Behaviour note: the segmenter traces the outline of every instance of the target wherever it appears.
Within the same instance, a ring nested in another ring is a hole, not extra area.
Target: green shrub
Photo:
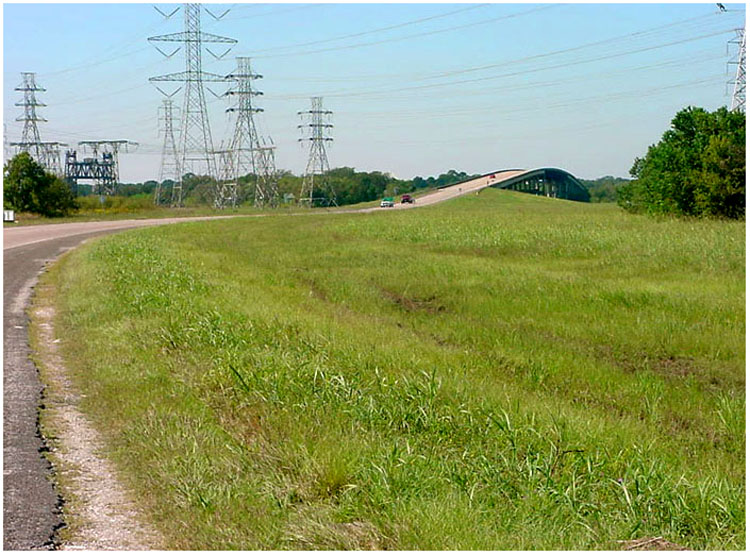
[[[618,189],[618,203],[628,211],[662,214],[721,217],[739,219],[745,216],[745,114],[738,112],[731,112],[723,107],[711,113],[701,108],[689,107],[676,114],[669,129],[659,143],[650,147],[645,157],[636,159],[630,172],[636,180]]]

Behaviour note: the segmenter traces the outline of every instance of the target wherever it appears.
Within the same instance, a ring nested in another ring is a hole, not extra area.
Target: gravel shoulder
[[[111,462],[107,460],[102,439],[92,424],[79,409],[81,395],[68,375],[59,350],[59,342],[54,329],[55,310],[54,306],[55,288],[45,280],[36,290],[30,314],[32,319],[31,332],[34,359],[46,386],[44,402],[40,419],[43,435],[47,439],[48,457],[54,468],[58,490],[65,502],[62,506],[63,518],[66,524],[55,539],[55,548],[65,550],[147,550],[163,548],[163,538],[148,522],[135,501],[122,485]]]

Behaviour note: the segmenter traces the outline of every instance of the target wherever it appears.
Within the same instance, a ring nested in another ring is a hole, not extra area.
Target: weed
[[[657,536],[700,550],[740,548],[745,538],[744,431],[744,224],[735,222],[655,220],[624,214],[607,205],[585,205],[489,190],[437,207],[383,214],[209,222],[129,232],[95,241],[67,257],[59,275],[62,344],[90,413],[107,435],[115,459],[176,548],[198,549],[608,549],[615,541]]]

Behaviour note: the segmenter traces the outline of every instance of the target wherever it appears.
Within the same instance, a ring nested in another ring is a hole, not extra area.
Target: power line
[[[257,58],[267,58],[297,56],[352,49],[394,42],[438,34],[487,24],[499,21],[522,16],[537,12],[556,8],[561,5],[554,4],[539,7],[524,11],[472,23],[455,26],[447,28],[394,38],[356,44],[315,50],[278,54],[274,54],[257,56]]]
[[[407,91],[419,91],[427,89],[481,82],[543,71],[547,71],[551,69],[560,69],[593,62],[611,59],[628,55],[645,52],[700,40],[724,34],[735,29],[725,29],[720,31],[686,39],[626,51],[617,53],[594,57],[577,61],[560,63],[539,68],[535,68],[477,78],[458,80],[446,82],[378,90],[369,89],[360,91],[350,91],[338,93],[330,93],[329,96],[336,97],[368,96]]]
[[[363,36],[370,34],[392,30],[454,15],[468,11],[486,7],[492,4],[480,4],[470,6],[440,14],[423,18],[408,21],[397,24],[346,35],[342,35],[330,38],[300,43],[296,43],[289,45],[255,50],[254,53],[262,52],[266,52],[319,44]]]

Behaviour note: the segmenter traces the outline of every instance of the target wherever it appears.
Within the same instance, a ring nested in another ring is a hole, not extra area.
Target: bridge
[[[557,168],[539,168],[531,170],[517,169],[509,169],[497,171],[446,186],[420,197],[416,203],[421,206],[442,202],[456,197],[478,192],[489,187],[516,191],[531,194],[575,201],[585,202],[589,201],[589,194],[587,190],[578,179],[568,172]],[[394,208],[403,209],[413,206],[409,204],[396,204]]]

